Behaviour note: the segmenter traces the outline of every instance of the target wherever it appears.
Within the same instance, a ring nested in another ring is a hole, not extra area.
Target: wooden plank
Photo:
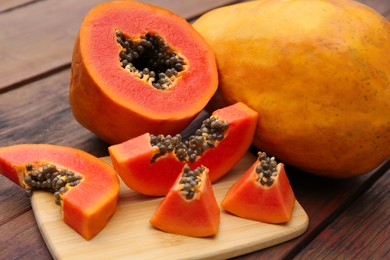
[[[30,199],[27,198],[23,189],[18,186],[4,177],[4,176],[0,175],[0,225],[2,225],[27,211],[31,210]]]
[[[210,10],[214,9],[218,7],[236,3],[241,1],[239,0],[188,0],[184,1],[180,0],[142,0],[139,2],[143,2],[162,7],[167,9],[189,20],[193,19]]]
[[[342,214],[324,230],[306,247],[296,256],[296,259],[390,259],[390,224],[388,220],[390,219],[390,202],[389,198],[390,176],[390,169],[387,174],[378,180],[373,187],[360,197]]]
[[[364,4],[372,8],[379,13],[383,15],[390,11],[390,3],[389,1],[379,0],[358,0],[356,1]]]
[[[22,7],[40,0],[1,0],[0,3],[0,14],[4,12],[7,12],[13,10],[13,9]]]
[[[21,143],[51,143],[61,145],[67,145],[85,150],[97,156],[106,156],[108,153],[107,148],[107,144],[99,139],[93,134],[78,124],[72,115],[68,101],[69,83],[70,70],[65,70],[48,78],[26,85],[26,87],[16,89],[12,91],[4,93],[0,95],[0,141],[3,146]]]
[[[48,259],[52,259],[50,253],[47,248],[34,219],[33,213],[31,210],[20,215],[5,225],[0,225],[0,236],[1,252],[0,259],[19,259],[23,260],[36,259],[44,260]]]
[[[0,93],[6,89],[14,87],[47,75],[69,66],[71,61],[71,55],[74,42],[83,18],[90,9],[94,6],[106,0],[93,0],[87,1],[71,0],[63,1],[47,0],[37,2],[33,4],[4,13],[0,15],[0,27],[3,31],[0,35],[0,56],[3,60],[0,64]],[[228,0],[198,0],[184,1],[178,0],[170,1],[166,0],[162,1],[153,0],[145,1],[168,9],[186,18],[192,18],[214,7],[230,3],[236,1]]]

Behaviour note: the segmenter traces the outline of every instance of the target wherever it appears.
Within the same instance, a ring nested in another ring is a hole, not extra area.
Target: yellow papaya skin
[[[390,157],[390,22],[365,5],[349,0],[264,0],[233,5],[211,11],[198,19],[193,25],[207,41],[216,55],[220,82],[218,94],[222,100],[228,104],[241,101],[259,113],[259,120],[253,144],[261,150],[273,155],[282,161],[310,173],[337,178],[349,177],[364,174],[374,169]]]

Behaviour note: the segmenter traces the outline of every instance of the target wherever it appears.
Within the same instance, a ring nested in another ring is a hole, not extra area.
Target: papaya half
[[[214,111],[210,117],[204,120],[200,128],[196,130],[194,134],[185,139],[179,134],[174,136],[154,135],[147,133],[108,148],[113,165],[121,178],[128,187],[142,194],[154,196],[163,196],[167,193],[185,164],[189,164],[191,168],[197,167],[202,165],[208,168],[211,182],[215,182],[231,169],[247,151],[252,141],[258,117],[257,113],[242,103],[236,104]]]
[[[111,166],[99,159],[83,151],[73,148],[61,146],[45,144],[21,144],[12,146],[0,147],[0,173],[21,187],[25,189],[28,196],[32,195],[33,190],[40,189],[48,190],[54,193],[55,201],[61,208],[63,221],[88,241],[104,228],[110,218],[115,213],[119,191],[119,182],[117,174]]]
[[[351,0],[264,0],[237,4],[213,10],[198,19],[193,25],[202,35],[214,51],[217,61],[220,82],[218,92],[219,98],[228,105],[240,101],[257,111],[261,117],[253,141],[254,146],[274,156],[285,163],[310,173],[337,178],[350,177],[367,173],[390,157],[390,24],[388,20],[367,6]],[[210,105],[218,106],[217,101],[211,101]]]
[[[220,210],[213,191],[209,176],[209,170],[205,167],[200,166],[192,170],[187,164],[179,173],[175,182],[161,203],[150,221],[153,226],[159,229],[170,233],[194,237],[203,237],[216,235],[218,233],[220,221]]]
[[[167,10],[154,6],[134,1],[115,1],[99,4],[87,14],[82,23],[73,50],[69,101],[74,116],[79,123],[110,144],[120,143],[147,132],[153,133],[174,134],[181,132],[205,106],[217,89],[218,79],[215,57],[211,49],[204,40],[185,19]]]
[[[274,157],[268,157],[265,152],[259,152],[258,160],[237,180],[228,191],[221,203],[221,207],[230,212],[240,217],[257,221],[268,223],[282,223],[287,222],[291,219],[293,210],[295,203],[295,196],[287,177],[283,163],[277,163]]]

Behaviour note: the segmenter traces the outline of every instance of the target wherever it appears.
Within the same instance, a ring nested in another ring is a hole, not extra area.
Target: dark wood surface
[[[97,0],[80,1],[76,0],[59,1],[51,0],[1,0],[0,8],[0,145],[4,146],[22,143],[49,143],[79,148],[97,156],[106,156],[108,144],[100,140],[93,134],[79,125],[72,116],[68,101],[69,82],[71,55],[74,41],[83,17],[92,6],[105,1]],[[309,259],[353,259],[390,259],[390,203],[388,199],[390,183],[390,159],[374,171],[362,176],[345,180],[333,180],[305,174],[291,167],[287,168],[292,186],[297,198],[308,214],[310,219],[309,228],[302,236],[279,245],[243,256],[237,257],[243,259],[275,259],[286,258]],[[37,227],[29,200],[21,189],[0,175],[0,259],[52,259]],[[216,7],[241,1],[223,0],[150,0],[146,2],[164,7],[192,21],[205,12]],[[373,8],[390,20],[390,1],[382,0],[360,0],[365,4]]]

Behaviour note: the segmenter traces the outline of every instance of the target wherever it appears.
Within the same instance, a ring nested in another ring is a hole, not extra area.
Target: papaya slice
[[[240,217],[252,220],[269,223],[281,223],[288,222],[292,216],[292,211],[295,204],[295,197],[284,168],[284,164],[276,162],[274,157],[269,158],[265,152],[259,152],[259,158],[228,191],[221,203],[221,207],[230,212]]]
[[[119,179],[114,169],[106,163],[90,154],[74,148],[45,144],[22,144],[18,145],[10,146],[0,148],[0,173],[21,187],[25,189],[28,196],[32,196],[32,191],[36,189],[45,189],[54,193],[55,198],[55,202],[61,206],[63,221],[87,240],[89,240],[102,230],[116,210],[119,191]]]
[[[203,165],[210,169],[210,179],[212,183],[218,180],[234,166],[247,151],[253,139],[258,117],[257,113],[241,102],[236,104],[214,111],[210,117],[204,120],[201,126],[188,138],[184,140],[180,134],[174,136],[154,135],[147,133],[119,144],[108,147],[113,165],[124,182],[128,187],[142,194],[154,196],[163,196],[167,193],[185,164],[189,164],[193,168]]]
[[[165,9],[134,1],[114,1],[96,5],[84,18],[74,46],[72,61],[70,92],[69,99],[73,114],[79,123],[110,144],[120,143],[147,132],[158,134],[176,134],[183,130],[205,106],[216,91],[218,83],[218,76],[215,56],[207,44],[185,19]]]
[[[211,183],[209,179],[209,170],[205,167],[200,166],[192,171],[187,164],[179,174],[174,184],[156,211],[150,222],[154,227],[170,233],[194,237],[203,237],[217,235],[220,222],[220,210],[218,204],[214,195]]]

